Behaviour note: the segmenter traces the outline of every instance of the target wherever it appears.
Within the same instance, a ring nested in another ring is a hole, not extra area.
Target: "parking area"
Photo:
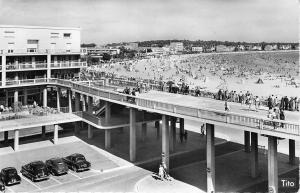
[[[92,166],[90,170],[82,172],[76,172],[69,170],[68,174],[59,176],[52,176],[47,180],[37,182],[33,182],[26,177],[21,175],[21,180],[22,180],[20,184],[6,187],[6,192],[10,193],[21,192],[37,192],[54,187],[67,183],[79,181],[93,176],[100,175],[104,172],[113,169],[118,168],[119,166],[116,161],[115,161],[98,151],[97,151],[89,145],[74,137],[75,138],[68,142],[56,145],[43,146],[41,143],[48,143],[46,142],[39,142],[31,144],[32,148],[26,148],[26,150],[7,154],[0,155],[0,169],[7,167],[15,167],[20,175],[20,171],[22,166],[30,162],[40,160],[45,162],[48,159],[55,157],[64,157],[71,154],[76,153],[80,153],[84,155],[88,161],[90,161]]]

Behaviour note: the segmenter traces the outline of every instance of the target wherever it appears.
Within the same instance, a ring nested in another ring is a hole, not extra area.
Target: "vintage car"
[[[13,167],[2,168],[0,175],[1,177],[1,179],[6,186],[17,184],[21,183],[21,178],[18,174],[17,170]]]
[[[0,193],[4,193],[5,191],[5,187],[4,182],[2,182],[1,178],[0,180]]]
[[[23,166],[22,165],[21,171],[22,175],[26,176],[28,178],[32,180],[30,181],[38,181],[45,180],[49,179],[49,173],[47,167],[44,162],[40,161],[35,161],[33,162],[32,162]]]
[[[74,154],[68,156],[64,158],[63,157],[64,162],[68,165],[68,167],[74,171],[78,172],[81,171],[89,170],[91,166],[91,163],[87,161],[83,155],[78,153],[74,153]]]
[[[53,158],[51,159],[50,159],[45,162],[48,170],[52,175],[58,175],[67,174],[68,172],[68,165],[64,162],[62,158]]]

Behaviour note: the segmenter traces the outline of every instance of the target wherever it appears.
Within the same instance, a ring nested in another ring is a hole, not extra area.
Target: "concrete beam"
[[[106,129],[105,132],[105,148],[107,149],[111,148],[111,130],[110,129]]]
[[[206,123],[206,144],[207,152],[206,150],[207,168],[207,192],[210,193],[215,192],[215,147],[214,143],[215,137],[214,139],[215,132],[214,125]]]
[[[169,172],[169,140],[169,117],[166,115],[162,115],[162,163],[164,163],[166,167],[167,172]]]
[[[272,136],[269,136],[268,139],[268,188],[269,192],[279,193],[278,192],[278,169],[277,150],[277,138]]]
[[[54,135],[53,142],[54,144],[58,144],[58,125],[54,125]]]
[[[130,160],[131,162],[135,162],[136,160],[136,109],[132,108],[130,108],[130,149],[129,147],[130,151]]]
[[[15,130],[14,131],[14,150],[17,151],[19,150],[19,130],[17,129]]]
[[[244,151],[248,153],[251,151],[250,140],[250,132],[248,131],[244,131]]]
[[[291,165],[295,165],[295,140],[289,139],[289,162]]]
[[[258,175],[258,134],[256,133],[251,132],[251,156],[250,154],[251,160],[250,158],[251,162],[251,176],[252,178],[256,178]]]

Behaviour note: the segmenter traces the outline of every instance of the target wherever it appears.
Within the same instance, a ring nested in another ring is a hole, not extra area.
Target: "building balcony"
[[[12,64],[6,65],[6,70],[9,71],[13,71],[26,70],[39,69],[43,70],[47,69],[47,63],[43,62],[37,62],[35,63],[24,63]]]
[[[56,55],[65,54],[86,54],[86,51],[82,49],[12,49],[6,50],[2,49],[4,50],[0,50],[0,55],[44,55],[51,54],[53,55],[58,54]]]
[[[67,68],[72,68],[77,67],[82,68],[80,67],[85,67],[87,66],[87,62],[70,61],[65,61],[63,62],[55,62],[51,63],[51,69]]]
[[[6,86],[4,87],[17,86],[21,85],[23,86],[28,85],[28,86],[44,83],[46,83],[50,81],[46,78],[37,78],[35,79],[31,79],[15,80],[7,80],[6,82]]]

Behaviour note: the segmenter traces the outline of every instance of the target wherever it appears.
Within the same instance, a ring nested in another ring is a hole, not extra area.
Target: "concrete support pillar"
[[[165,164],[167,172],[169,172],[169,140],[169,117],[166,115],[162,115],[162,162]]]
[[[18,99],[19,95],[18,90],[15,90],[14,93],[14,104],[18,104]]]
[[[8,101],[8,90],[6,88],[5,93],[5,105],[7,108],[9,104]]]
[[[19,130],[17,129],[18,130],[14,130],[14,150],[17,151],[19,150]]]
[[[47,107],[47,87],[46,87],[44,88],[43,89],[43,107]]]
[[[68,96],[68,101],[69,113],[72,113],[72,91],[71,90],[67,90]]]
[[[215,132],[214,125],[206,123],[206,143],[207,149],[206,153],[207,165],[207,192],[210,193],[214,193],[215,191],[215,148],[214,144],[215,137],[214,139]]]
[[[54,125],[54,135],[53,142],[54,144],[58,144],[58,125]]]
[[[59,113],[60,111],[60,106],[61,108],[60,103],[60,97],[61,91],[60,87],[57,87],[57,98],[56,96],[57,100],[57,109]]]
[[[180,118],[180,133],[181,135],[184,134],[185,130],[184,132],[184,119],[182,118]]]
[[[159,139],[160,139],[160,122],[159,121],[155,121],[156,134],[156,138]]]
[[[258,134],[256,133],[251,132],[251,156],[250,154],[251,160],[250,158],[251,164],[250,162],[251,166],[251,176],[252,178],[256,178],[258,175]]]
[[[130,149],[129,147],[130,151],[130,160],[131,162],[135,162],[136,160],[136,109],[132,108],[130,108]]]
[[[7,145],[8,143],[8,136],[9,132],[8,134],[9,131],[5,131],[4,134],[4,144]]]
[[[176,138],[176,117],[171,117],[170,132],[170,151],[174,151],[175,150]]]
[[[106,101],[105,102],[105,122],[108,123],[110,121],[111,117],[111,107],[110,102]]]
[[[110,129],[106,129],[105,132],[105,148],[107,149],[111,148],[111,130]]]
[[[2,55],[2,61],[1,62],[2,66],[1,71],[2,69],[2,76],[1,83],[2,81],[2,86],[5,86],[6,84],[6,55]]]
[[[75,112],[80,111],[80,93],[75,92]]]
[[[88,125],[88,139],[91,139],[93,136],[93,126],[92,125]]]
[[[141,135],[142,137],[142,141],[145,141],[147,136],[147,123],[142,123],[142,130]]]
[[[289,139],[289,162],[291,165],[295,165],[295,140]]]
[[[269,192],[279,193],[278,192],[278,172],[277,153],[277,138],[272,136],[269,136],[268,139],[268,188]]]
[[[83,95],[82,93],[82,111],[86,111],[87,110],[86,105],[86,95]]]
[[[51,78],[51,56],[49,53],[47,56],[47,76],[45,77],[50,78]]]
[[[24,98],[23,105],[27,105],[28,103],[28,91],[25,87],[23,90]]]
[[[45,139],[46,137],[46,126],[42,126],[42,138]]]
[[[244,131],[244,151],[248,153],[249,153],[251,149],[250,142],[250,132],[248,131]]]
[[[88,97],[88,111],[91,115],[93,112],[93,97],[89,96]]]

